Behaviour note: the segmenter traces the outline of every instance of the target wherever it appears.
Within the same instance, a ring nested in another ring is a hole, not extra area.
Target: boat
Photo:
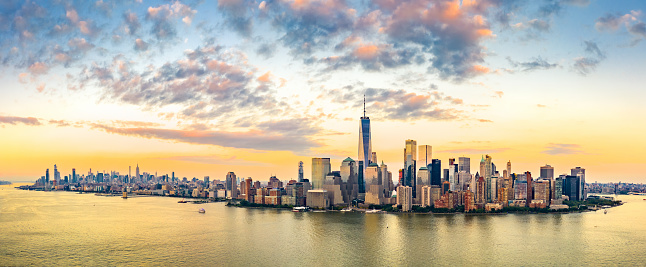
[[[368,210],[364,213],[382,213],[382,211],[380,210],[372,209],[373,210]]]
[[[354,211],[352,209],[348,207],[349,208],[345,208],[339,211],[343,212],[347,212]]]
[[[202,208],[200,208],[198,212],[201,213],[205,213],[205,210]]]
[[[309,208],[307,207],[295,207],[291,210],[294,212],[307,212]]]
[[[187,200],[186,202],[183,198],[180,202],[179,200],[178,203],[187,203]]]
[[[604,214],[607,214],[607,210],[604,210]]]

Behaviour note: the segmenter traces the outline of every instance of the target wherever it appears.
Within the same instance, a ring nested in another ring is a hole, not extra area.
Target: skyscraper
[[[226,174],[225,186],[226,190],[227,198],[232,199],[236,199],[238,195],[237,186],[237,180],[236,176],[234,172],[230,172]]]
[[[481,160],[480,171],[480,175],[483,176],[486,184],[485,186],[486,196],[486,201],[489,203],[493,201],[494,197],[492,194],[492,189],[491,191],[492,185],[491,179],[492,177],[492,157],[488,155],[484,155],[486,156]]]
[[[470,158],[466,157],[459,157],[458,160],[458,172],[465,171],[466,173],[470,173]]]
[[[60,174],[58,170],[57,171],[57,166],[55,163],[54,168],[54,178],[58,185],[60,182]]]
[[[571,169],[571,176],[576,176],[580,177],[579,183],[580,182],[579,188],[579,192],[580,200],[586,200],[587,198],[587,192],[585,188],[586,183],[585,178],[585,169],[580,167],[576,167]]]
[[[507,170],[508,177],[509,175],[510,177],[512,173],[511,170],[511,163],[512,162],[508,161],[506,170]]]
[[[428,170],[430,174],[431,185],[441,186],[442,182],[441,175],[442,172],[441,167],[441,160],[437,159],[432,159],[429,170]]]
[[[417,149],[417,144],[415,140],[409,140],[411,139],[405,141],[404,158],[404,186],[412,187],[413,192],[412,193],[414,199],[416,195],[416,170],[417,154],[416,147]]]
[[[136,170],[136,179],[135,181],[140,179],[140,172],[138,164],[137,163]]]
[[[418,160],[420,167],[425,166],[428,168],[428,165],[431,164],[432,158],[432,146],[428,145],[421,145],[419,146],[418,147],[418,154],[419,152]]]
[[[303,162],[301,161],[299,161],[298,176],[298,182],[303,182],[304,176],[303,166]]]
[[[312,183],[313,189],[323,189],[323,185],[327,174],[331,172],[330,158],[312,158],[312,174],[310,182]]]
[[[360,118],[359,144],[358,153],[358,161],[363,161],[363,167],[360,171],[362,172],[362,178],[365,171],[365,167],[369,166],[372,154],[371,138],[370,123],[370,119],[366,116],[365,103],[365,94],[364,96],[364,108],[363,117]]]
[[[551,166],[546,164],[545,166],[540,167],[540,178],[549,179],[553,179],[554,177],[554,168]]]

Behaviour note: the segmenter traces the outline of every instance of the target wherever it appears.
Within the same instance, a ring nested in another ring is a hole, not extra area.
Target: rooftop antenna
[[[366,117],[365,100],[365,93],[364,96],[364,100],[363,98],[364,102],[363,100],[364,113],[363,111],[364,115],[363,117]]]

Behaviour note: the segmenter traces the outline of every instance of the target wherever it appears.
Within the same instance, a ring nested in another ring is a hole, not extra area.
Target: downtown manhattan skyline
[[[304,174],[309,174],[311,157],[329,157],[334,168],[347,156],[359,161],[375,152],[394,172],[404,167],[403,149],[408,138],[432,147],[432,154],[447,168],[449,158],[470,157],[475,165],[484,154],[490,154],[499,167],[511,160],[515,172],[538,173],[541,165],[550,164],[558,175],[580,165],[587,170],[587,182],[643,182],[645,140],[641,136],[644,92],[640,88],[646,68],[644,9],[646,5],[640,1],[607,2],[582,0],[517,2],[509,1],[253,1],[231,0],[223,1],[174,1],[92,2],[6,1],[0,5],[1,94],[0,103],[0,180],[32,181],[55,164],[66,174],[73,168],[78,172],[112,170],[124,173],[137,164],[150,173],[222,179],[228,171],[265,182],[273,174],[283,181],[297,178],[299,161],[306,162]],[[369,144],[357,146],[358,133],[367,133]]]

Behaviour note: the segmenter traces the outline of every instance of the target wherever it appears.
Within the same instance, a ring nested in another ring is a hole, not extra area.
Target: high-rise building
[[[486,201],[486,183],[483,177],[479,175],[477,175],[477,184],[475,198],[476,204],[479,204],[484,205]]]
[[[303,166],[303,162],[301,161],[299,161],[298,176],[298,182],[303,182],[304,176]]]
[[[363,161],[363,168],[360,170],[363,174],[365,171],[365,167],[369,166],[372,154],[371,136],[370,123],[370,119],[366,116],[365,103],[365,94],[364,97],[364,108],[363,117],[360,118],[359,144],[358,155],[358,161]]]
[[[421,166],[423,167],[420,167],[417,173],[417,186],[429,186],[429,188],[431,184],[430,181],[430,174],[427,167],[425,166]]]
[[[538,178],[549,179],[553,179],[554,177],[554,168],[551,166],[546,164],[545,166],[540,167],[540,177]]]
[[[563,192],[562,194],[568,196],[569,200],[574,201],[581,201],[581,192],[580,187],[581,185],[580,180],[581,176],[576,176],[568,175],[570,176],[565,176],[563,180],[563,184],[562,188]]]
[[[401,205],[402,209],[403,212],[410,211],[412,208],[412,187],[406,186],[401,186],[401,185],[397,187],[397,205]]]
[[[54,180],[58,183],[56,184],[60,184],[60,173],[57,169],[57,165],[55,163],[54,168]]]
[[[371,159],[371,163],[373,163],[378,164],[377,157],[377,156],[376,152],[372,152]]]
[[[582,200],[582,201],[587,199],[587,192],[585,188],[586,184],[585,177],[585,169],[580,167],[576,167],[571,169],[571,176],[578,176],[580,177],[579,181],[580,183],[579,187],[580,193],[579,192],[580,200]]]
[[[492,184],[491,180],[493,172],[492,171],[492,157],[488,155],[485,155],[484,164],[485,169],[484,170],[484,176],[483,174],[486,184],[486,198],[488,203],[490,203],[493,201],[494,197],[491,190],[492,186]]]
[[[531,174],[531,172],[527,171],[525,174],[527,185],[527,200],[526,202],[528,207],[533,199],[533,180]]]
[[[138,165],[137,163],[136,170],[136,180],[139,180],[140,178],[140,170]]]
[[[416,195],[416,174],[417,150],[416,152],[417,146],[417,141],[408,139],[405,143],[404,156],[404,186],[412,187],[413,193],[413,199]]]
[[[465,171],[466,173],[470,173],[470,158],[466,157],[459,157],[458,160],[458,172]]]
[[[419,157],[418,158],[418,165],[422,166],[426,166],[428,169],[428,165],[431,164],[432,158],[432,146],[428,145],[419,145],[418,148]]]
[[[323,189],[324,180],[327,174],[331,172],[330,158],[312,158],[312,174],[310,182],[312,183],[313,189]]]
[[[77,181],[76,171],[74,167],[72,170],[72,182],[74,183],[78,182]]]
[[[352,183],[356,184],[357,182],[357,167],[356,162],[351,158],[349,157],[342,161],[340,169],[340,173],[342,181],[342,182],[347,183]]]
[[[430,174],[431,185],[441,186],[442,182],[441,173],[441,160],[437,159],[432,159],[429,170]]]
[[[381,171],[379,167],[376,163],[370,163],[365,172],[366,189],[365,202],[367,204],[374,204],[379,205],[383,204],[383,196],[384,198],[383,189],[383,182],[382,175]]]
[[[509,175],[511,175],[512,174],[511,169],[511,163],[509,160],[506,167],[507,173]]]
[[[237,184],[237,178],[234,172],[228,172],[226,176],[225,185],[226,192],[227,196],[227,198],[232,199],[237,199],[238,195]]]
[[[50,180],[49,169],[46,169],[46,174],[45,178],[46,177],[45,181],[48,185]]]

